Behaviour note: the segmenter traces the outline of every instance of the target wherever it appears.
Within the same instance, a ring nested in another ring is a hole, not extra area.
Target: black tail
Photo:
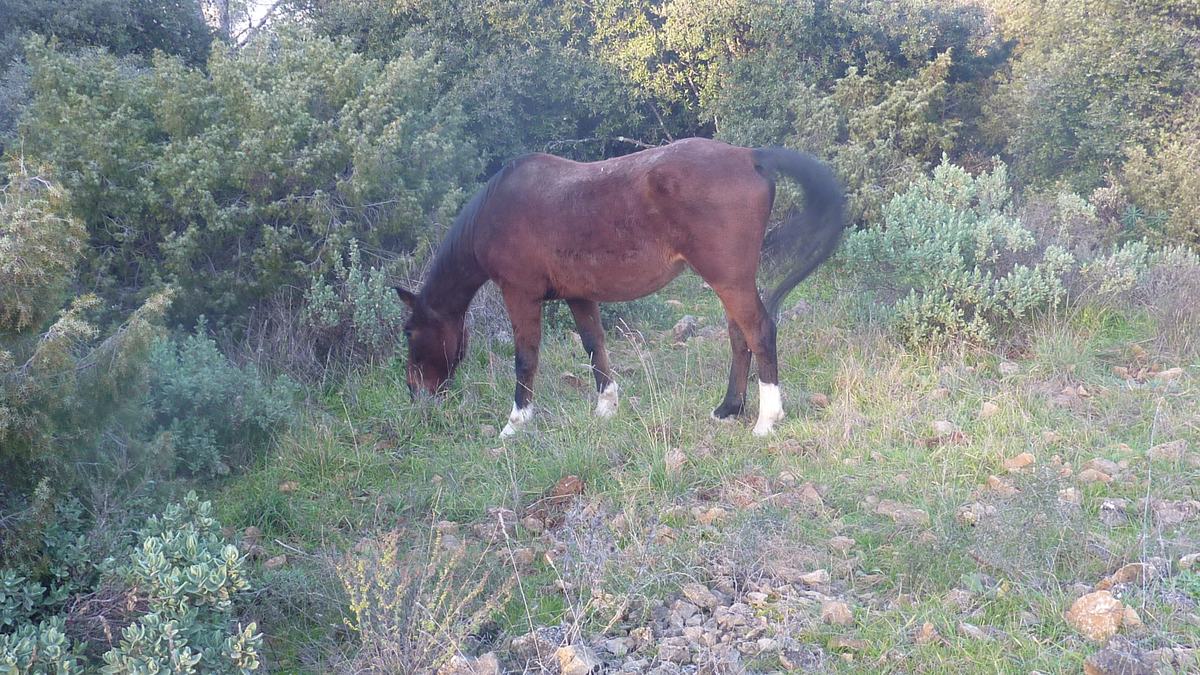
[[[784,267],[787,271],[784,278],[765,300],[766,308],[770,316],[775,317],[782,302],[790,291],[810,274],[833,253],[840,241],[844,228],[844,214],[845,198],[840,184],[829,167],[813,156],[779,147],[770,147],[753,150],[756,166],[765,177],[773,181],[777,174],[783,174],[799,183],[805,193],[805,206],[801,212],[789,214],[784,222],[769,232],[764,242],[764,258],[770,263]]]

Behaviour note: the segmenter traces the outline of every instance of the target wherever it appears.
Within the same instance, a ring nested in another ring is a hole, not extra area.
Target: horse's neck
[[[436,311],[446,317],[460,317],[464,315],[477,292],[487,280],[487,276],[472,256],[460,256],[454,260],[444,260],[436,262],[422,290],[422,295],[429,306]]]

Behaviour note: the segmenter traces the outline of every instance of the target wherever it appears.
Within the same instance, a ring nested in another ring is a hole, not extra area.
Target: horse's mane
[[[509,161],[480,188],[476,192],[460,211],[436,252],[430,265],[422,291],[430,288],[429,281],[451,278],[461,275],[462,260],[471,255],[474,241],[474,234],[480,213],[491,199],[499,186],[515,167],[526,159],[530,155],[523,155]]]

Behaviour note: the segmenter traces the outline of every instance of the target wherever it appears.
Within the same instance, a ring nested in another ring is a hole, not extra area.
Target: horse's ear
[[[398,286],[394,288],[399,297],[411,310],[415,310],[417,306],[418,300],[417,296],[414,293]]]

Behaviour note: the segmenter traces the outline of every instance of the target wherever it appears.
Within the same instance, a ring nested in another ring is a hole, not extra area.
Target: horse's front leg
[[[614,379],[605,346],[604,333],[597,302],[586,300],[568,300],[567,303],[571,311],[584,348],[590,359],[598,394],[598,400],[595,414],[600,417],[611,417],[616,413],[618,405],[618,386]]]
[[[533,413],[532,403],[534,378],[537,370],[542,326],[542,305],[540,299],[530,299],[523,297],[515,297],[505,292],[504,299],[513,329],[515,352],[515,371],[516,381],[514,397],[514,404],[507,423],[500,434],[501,438],[510,436],[532,419]]]

